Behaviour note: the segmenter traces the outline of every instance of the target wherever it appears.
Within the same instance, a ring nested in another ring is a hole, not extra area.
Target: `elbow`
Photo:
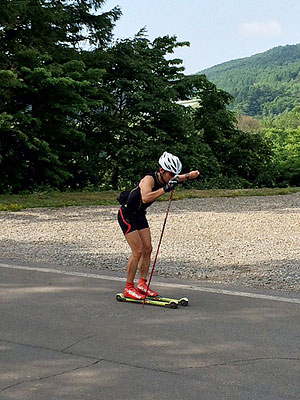
[[[149,201],[148,196],[141,196],[141,199],[142,203],[146,203],[150,202],[150,199]]]
[[[155,199],[155,195],[154,197],[153,192],[151,192],[143,195],[142,193],[141,198],[142,203],[149,203],[154,201]]]

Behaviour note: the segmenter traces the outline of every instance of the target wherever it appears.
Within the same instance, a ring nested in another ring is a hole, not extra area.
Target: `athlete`
[[[146,217],[146,209],[157,199],[165,193],[174,189],[178,183],[191,179],[196,179],[199,175],[199,171],[195,170],[185,174],[180,175],[182,165],[179,158],[165,151],[158,161],[160,167],[157,172],[146,174],[135,188],[131,190],[125,203],[120,208],[118,212],[118,221],[128,243],[131,249],[131,255],[128,260],[126,268],[126,283],[123,292],[124,296],[135,299],[144,299],[146,295],[152,297],[157,296],[157,293],[147,288],[146,280],[149,267],[152,250],[150,229]],[[136,287],[134,287],[134,281],[137,269],[139,269],[139,278]]]

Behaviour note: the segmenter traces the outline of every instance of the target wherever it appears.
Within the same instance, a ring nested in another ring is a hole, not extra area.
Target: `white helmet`
[[[159,159],[159,165],[166,171],[168,171],[177,175],[181,172],[182,166],[182,164],[177,156],[172,155],[171,153],[165,152],[164,152]]]

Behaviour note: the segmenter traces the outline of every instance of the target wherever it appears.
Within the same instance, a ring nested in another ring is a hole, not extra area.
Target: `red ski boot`
[[[137,300],[144,300],[146,296],[143,294],[142,294],[134,288],[133,284],[130,284],[126,283],[126,285],[123,291],[123,295],[126,297]]]
[[[140,278],[139,277],[138,283],[136,287],[136,290],[140,293],[145,295],[149,297],[154,297],[158,296],[158,293],[153,291],[152,291],[149,287],[147,292],[147,288],[146,279]]]

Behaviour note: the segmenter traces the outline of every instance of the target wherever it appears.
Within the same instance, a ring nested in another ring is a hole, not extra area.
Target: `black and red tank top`
[[[141,192],[139,186],[137,186],[133,189],[132,189],[128,197],[126,206],[125,206],[129,213],[138,212],[145,212],[148,207],[153,203],[153,201],[148,203],[143,203],[141,199]],[[146,176],[152,176],[154,180],[154,184],[152,188],[152,192],[157,190],[162,187],[165,184],[161,184],[158,180],[157,173],[155,172],[151,172],[153,173],[147,173]]]

